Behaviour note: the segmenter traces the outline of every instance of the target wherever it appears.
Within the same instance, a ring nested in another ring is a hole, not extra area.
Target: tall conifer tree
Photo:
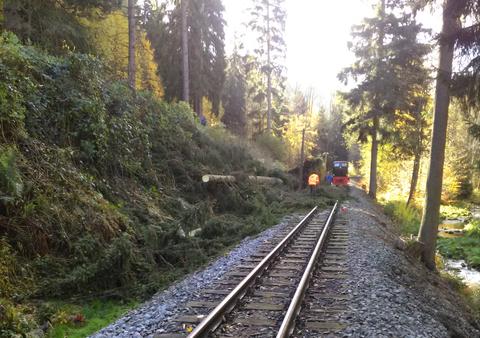
[[[405,103],[411,100],[412,91],[417,85],[419,81],[423,83],[429,79],[425,77],[425,72],[417,79],[406,70],[410,69],[414,73],[419,62],[422,67],[423,58],[428,51],[426,46],[417,42],[417,36],[422,30],[409,15],[396,16],[394,8],[395,0],[388,2],[381,0],[377,7],[377,13],[375,17],[366,19],[362,25],[354,27],[352,49],[357,58],[354,65],[344,70],[339,77],[346,82],[351,79],[358,82],[352,90],[342,94],[351,107],[347,124],[351,131],[358,132],[360,142],[371,142],[371,153],[369,195],[375,199],[377,194],[377,166],[378,148],[380,143],[387,140],[395,131],[393,127],[399,116],[398,112],[407,113],[411,107],[407,107]]]
[[[136,50],[135,52],[136,34],[136,0],[128,0],[128,24],[129,30],[128,28],[129,33],[128,46],[129,44],[128,51],[129,49],[128,58],[128,82],[131,89],[135,91],[136,85],[135,87],[136,77],[136,62],[135,58]]]
[[[256,60],[260,71],[266,78],[266,92],[261,96],[265,98],[267,107],[266,116],[266,132],[271,134],[273,127],[274,113],[279,114],[273,111],[273,99],[282,97],[280,91],[283,91],[284,83],[283,67],[286,51],[286,45],[284,40],[286,17],[286,12],[284,6],[285,0],[253,0],[253,5],[250,11],[251,19],[248,23],[249,28],[253,30],[257,35],[258,44],[255,49]]]
[[[225,23],[223,17],[224,8],[221,0],[197,0],[188,2],[187,18],[188,44],[188,58],[189,100],[198,115],[202,115],[202,106],[203,98],[207,97],[212,103],[213,112],[218,115],[220,108],[221,96],[225,79],[225,69],[226,65],[224,40],[225,36],[224,31]],[[186,98],[183,79],[185,78],[183,69],[184,65],[183,60],[184,50],[182,40],[184,34],[181,2],[173,2],[177,4],[170,10],[165,10],[163,14],[151,16],[153,21],[147,23],[147,32],[156,51],[156,58],[164,85],[166,98],[172,100]]]
[[[236,134],[241,135],[245,135],[246,131],[246,94],[247,89],[245,63],[244,58],[240,55],[237,47],[236,46],[231,56],[229,59],[226,77],[224,92],[222,101],[224,109],[224,114],[221,121],[226,125],[227,128]]]

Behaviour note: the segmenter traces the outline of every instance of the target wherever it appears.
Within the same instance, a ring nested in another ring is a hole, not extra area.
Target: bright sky
[[[299,86],[303,88],[314,87],[322,103],[328,104],[331,95],[342,86],[336,78],[339,71],[353,62],[353,56],[347,46],[347,42],[351,40],[351,26],[361,22],[363,18],[374,15],[372,4],[377,2],[370,0],[286,0],[287,18],[286,34],[287,52],[286,66],[289,83],[292,87]],[[249,19],[246,10],[251,4],[251,0],[223,0],[225,8],[225,19],[227,23],[226,36],[227,52],[231,51],[235,34],[242,34],[246,32],[242,24]],[[420,15],[420,21],[427,27],[438,31],[439,27],[438,15],[428,12]]]

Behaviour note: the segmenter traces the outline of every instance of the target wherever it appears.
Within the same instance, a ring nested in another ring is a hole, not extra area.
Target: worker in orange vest
[[[308,184],[310,188],[310,192],[313,193],[316,187],[320,182],[320,176],[315,173],[311,173],[308,179]]]

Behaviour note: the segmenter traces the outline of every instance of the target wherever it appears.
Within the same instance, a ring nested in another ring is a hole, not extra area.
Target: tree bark
[[[28,1],[27,16],[27,35],[28,43],[31,44],[32,38],[32,18],[33,10],[32,1],[30,0]]]
[[[5,28],[5,20],[4,13],[5,13],[4,6],[5,8],[4,0],[0,0],[0,30],[6,29]]]
[[[194,94],[192,94],[193,108],[198,117],[202,117],[203,115],[203,97],[199,96]]]
[[[378,147],[378,135],[377,135],[379,127],[379,120],[378,113],[375,113],[373,120],[372,142],[371,153],[370,177],[369,186],[369,195],[372,199],[376,199],[377,189],[377,169]]]
[[[183,81],[183,101],[189,103],[190,99],[190,88],[189,67],[189,57],[188,34],[188,15],[187,17],[188,1],[190,0],[181,0],[182,29],[182,47]]]
[[[128,46],[129,44],[128,69],[128,82],[131,89],[135,91],[136,71],[135,51],[136,35],[136,19],[135,14],[136,0],[128,0],[128,19],[129,39]]]
[[[436,82],[434,118],[433,124],[431,154],[426,187],[426,193],[424,211],[419,232],[419,241],[424,244],[421,256],[423,263],[429,268],[433,270],[436,268],[435,263],[435,254],[438,229],[439,214],[441,199],[445,153],[446,138],[450,97],[450,87],[452,71],[452,65],[454,53],[454,40],[452,36],[458,28],[458,21],[459,17],[457,0],[445,0],[443,12],[443,26],[440,41],[439,60],[439,64]]]
[[[412,176],[411,181],[409,194],[407,202],[407,207],[414,200],[416,189],[418,182],[420,166],[421,157],[421,153],[420,149],[417,149],[415,154],[414,157],[414,164],[412,172]]]
[[[270,20],[270,0],[267,0],[267,69],[267,126],[267,133],[270,134],[272,129],[271,115],[272,105],[272,81],[271,77],[272,73],[271,66],[271,43]]]
[[[381,109],[377,98],[375,98],[374,108],[375,108],[373,120],[372,142],[371,153],[370,177],[369,184],[369,190],[368,194],[372,199],[376,199],[377,193],[377,170],[378,148],[378,133],[379,129],[380,121],[379,113]],[[384,49],[385,27],[384,21],[385,17],[386,5],[385,0],[380,0],[380,9],[381,24],[379,32],[378,41],[378,50],[380,62],[384,62]]]
[[[305,156],[304,152],[305,138],[305,131],[306,133],[305,127],[302,132],[302,138],[301,149],[300,158],[299,177],[299,190],[301,190],[303,188],[304,184],[304,168]]]

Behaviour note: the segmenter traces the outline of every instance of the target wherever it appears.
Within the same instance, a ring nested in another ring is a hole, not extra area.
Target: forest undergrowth
[[[125,82],[114,80],[108,68],[95,57],[71,52],[63,56],[51,56],[36,48],[21,44],[13,34],[5,33],[0,38],[0,77],[5,80],[0,85],[0,337],[22,336],[42,325],[54,325],[52,336],[63,335],[69,327],[92,333],[129,307],[225,252],[245,237],[254,235],[278,222],[282,215],[307,209],[315,205],[325,206],[343,195],[337,191],[323,189],[315,199],[303,193],[294,192],[295,179],[276,169],[268,169],[250,155],[248,146],[222,129],[201,126],[188,106],[181,103],[168,104],[147,92],[132,93]],[[243,179],[247,175],[266,175],[280,177],[285,185],[273,188],[254,185]],[[207,173],[237,175],[237,183],[202,185],[201,176]],[[89,315],[104,319],[95,325],[89,326],[96,319]],[[109,315],[98,304],[98,299],[103,301]]]

